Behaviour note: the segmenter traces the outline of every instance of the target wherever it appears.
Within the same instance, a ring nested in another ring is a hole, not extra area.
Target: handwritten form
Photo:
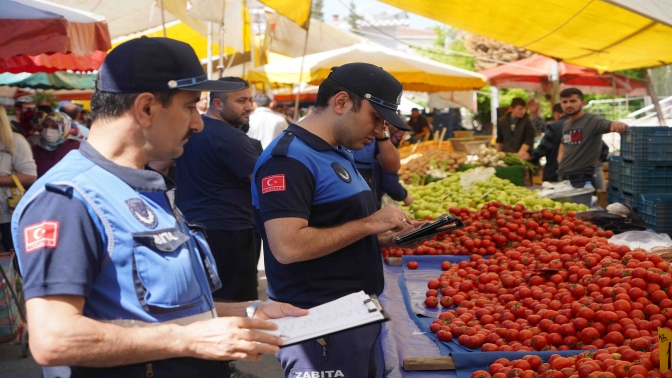
[[[307,340],[318,338],[322,336],[363,325],[385,320],[385,317],[371,298],[362,291],[339,298],[331,302],[309,309],[309,314],[302,317],[289,317],[269,320],[279,325],[279,330],[272,333],[281,335],[284,341],[284,346]]]

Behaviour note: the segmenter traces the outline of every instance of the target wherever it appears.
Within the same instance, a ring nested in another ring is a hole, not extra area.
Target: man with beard
[[[12,130],[24,136],[28,136],[28,133],[33,129],[33,120],[36,109],[36,102],[31,96],[21,96],[15,100],[15,119],[10,121]]]
[[[252,93],[248,83],[242,79],[234,77],[226,77],[218,80],[243,84],[245,88],[235,92],[211,92],[209,109],[201,116],[204,123],[203,131],[192,136],[183,154],[176,162],[177,203],[189,222],[201,224],[205,229],[208,243],[215,258],[218,271],[223,283],[223,288],[212,293],[216,301],[241,301],[257,299],[256,257],[250,181],[258,156],[250,139],[239,127],[249,122],[252,105]]]
[[[628,125],[622,122],[607,120],[597,115],[585,113],[583,109],[583,95],[581,91],[575,88],[567,88],[560,93],[562,109],[569,118],[564,124],[562,130],[562,143],[559,148],[558,157],[559,166],[558,171],[561,180],[569,180],[574,187],[584,187],[587,181],[591,181],[599,163],[602,147],[602,135],[611,132],[623,133],[628,129]]]

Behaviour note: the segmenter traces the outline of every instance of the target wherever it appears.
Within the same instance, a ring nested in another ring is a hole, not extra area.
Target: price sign
[[[660,373],[664,372],[672,367],[672,332],[658,327],[659,346],[660,345],[659,351],[660,355]]]

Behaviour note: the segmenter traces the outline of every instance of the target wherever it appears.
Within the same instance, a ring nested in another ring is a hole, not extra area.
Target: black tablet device
[[[462,228],[464,227],[463,222],[455,216],[446,214],[444,214],[438,218],[433,222],[423,225],[422,227],[407,234],[394,238],[393,242],[398,245],[406,244],[417,240],[426,238],[446,231],[450,231]]]

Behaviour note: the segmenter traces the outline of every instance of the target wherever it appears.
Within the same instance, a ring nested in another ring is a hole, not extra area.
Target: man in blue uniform
[[[99,72],[92,101],[93,125],[89,138],[34,184],[16,209],[11,224],[23,277],[32,353],[36,361],[45,367],[46,377],[229,377],[227,360],[241,359],[256,360],[263,353],[277,353],[282,339],[260,331],[276,328],[274,324],[261,319],[307,313],[287,304],[260,303],[215,304],[210,293],[221,286],[210,250],[198,229],[187,223],[174,204],[171,183],[158,173],[143,169],[149,161],[163,161],[178,158],[191,135],[202,130],[203,124],[196,107],[201,91],[233,91],[241,89],[241,84],[208,81],[192,48],[184,43],[164,38],[140,38],[123,43],[110,52]],[[243,317],[247,305],[249,319]]]
[[[358,172],[350,150],[359,150],[383,134],[384,120],[403,130],[409,130],[396,111],[402,92],[402,85],[382,68],[362,63],[352,63],[336,68],[319,87],[314,111],[297,124],[293,124],[262,153],[253,173],[252,189],[255,220],[264,240],[265,265],[270,299],[308,308],[328,302],[348,294],[362,290],[368,294],[381,294],[384,284],[379,246],[388,246],[395,235],[409,232],[418,226],[399,209],[388,207],[376,212],[375,202],[369,186]],[[381,325],[375,324],[284,348],[277,355],[287,377],[304,376],[371,377],[376,375],[375,344]]]

